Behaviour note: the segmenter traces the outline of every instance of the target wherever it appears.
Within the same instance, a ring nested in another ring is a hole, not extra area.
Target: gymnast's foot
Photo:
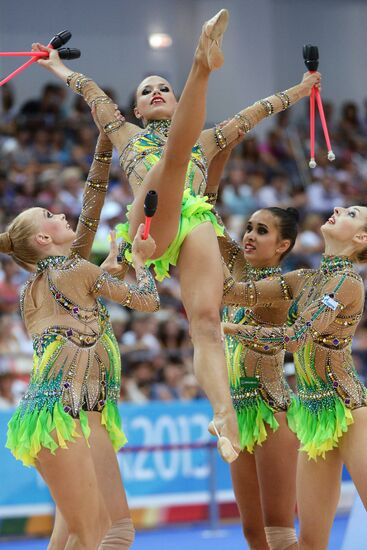
[[[212,18],[203,25],[202,32],[196,54],[196,58],[204,64],[211,70],[214,70],[220,68],[224,62],[224,56],[221,47],[223,36],[228,24],[229,14],[226,9],[222,9]]]
[[[231,463],[238,458],[240,450],[238,440],[238,431],[236,418],[233,413],[234,418],[227,418],[216,415],[214,419],[209,423],[208,430],[210,433],[218,438],[217,446],[219,454],[227,463]],[[234,432],[231,436],[228,429],[227,429],[234,419],[235,423]]]

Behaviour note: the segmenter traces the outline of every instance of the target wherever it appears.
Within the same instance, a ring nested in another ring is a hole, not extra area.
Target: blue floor
[[[244,542],[241,530],[238,525],[223,525],[220,531],[216,532],[205,531],[202,527],[182,528],[184,527],[159,529],[150,531],[142,531],[137,533],[136,540],[133,546],[136,550],[161,550],[163,541],[166,548],[171,548],[175,550],[187,550],[190,546],[198,550],[218,550],[226,547],[234,550],[238,548],[242,550],[248,550],[248,546]],[[328,549],[331,550],[341,550],[344,536],[348,521],[348,517],[342,517],[335,520]],[[1,550],[45,550],[47,546],[47,541],[43,540],[36,540],[26,541],[3,542],[0,541]]]

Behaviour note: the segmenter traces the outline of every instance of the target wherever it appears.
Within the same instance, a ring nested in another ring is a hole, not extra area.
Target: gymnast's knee
[[[261,525],[258,528],[247,523],[243,521],[242,527],[243,533],[248,544],[252,548],[262,548],[265,546],[264,533],[263,529]]]
[[[124,518],[114,522],[107,533],[105,535],[98,549],[99,550],[128,550],[134,542],[135,535],[135,531],[132,520],[129,518]]]
[[[286,527],[270,527],[264,527],[267,542],[270,550],[285,550],[291,547],[295,544],[297,544],[297,539],[296,532],[294,528]]]
[[[211,304],[204,304],[194,312],[190,318],[190,328],[193,341],[195,342],[195,339],[203,338],[211,340],[220,340],[220,317],[219,308]]]

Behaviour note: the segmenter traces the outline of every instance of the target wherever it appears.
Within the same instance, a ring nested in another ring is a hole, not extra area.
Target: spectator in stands
[[[19,280],[17,276],[20,270],[16,263],[10,258],[2,256],[1,261],[2,273],[3,277],[0,281],[0,314],[4,314],[15,313],[19,311]]]
[[[9,409],[13,407],[17,404],[17,401],[12,390],[14,380],[14,376],[9,372],[0,372],[0,410],[4,410]]]
[[[184,364],[179,357],[172,357],[169,362],[164,368],[162,374],[162,381],[157,383],[152,386],[151,395],[152,399],[165,401],[169,400],[180,399],[181,395],[182,381],[185,374]]]

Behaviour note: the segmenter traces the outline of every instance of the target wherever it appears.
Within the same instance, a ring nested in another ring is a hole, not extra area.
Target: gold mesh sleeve
[[[98,227],[101,210],[103,206],[108,186],[109,174],[112,155],[112,144],[105,138],[99,137],[96,147],[93,161],[85,185],[81,213],[78,222],[75,239],[72,248],[72,253],[76,253],[88,260],[91,250],[96,231]]]
[[[341,338],[341,324],[337,322],[338,318],[342,318],[346,308],[356,314],[363,306],[364,291],[362,282],[355,277],[342,274],[332,278],[323,288],[323,294],[302,311],[292,326],[283,325],[282,327],[254,327],[243,325],[229,325],[229,333],[244,341],[257,341],[260,346],[266,346],[270,348],[282,347],[291,352],[295,352],[310,338],[334,349],[345,346],[351,339],[345,332],[345,326],[343,323],[343,338]],[[351,328],[351,333],[356,329]]]
[[[95,297],[101,296],[109,300],[117,302],[132,309],[140,311],[153,312],[159,309],[159,298],[153,276],[147,268],[140,268],[136,274],[136,284],[130,284],[119,279],[99,269],[99,274],[91,286],[90,291]]]
[[[202,145],[209,160],[211,160],[216,153],[224,148],[238,137],[238,128],[247,133],[250,131],[265,118],[284,110],[296,103],[306,95],[304,85],[299,84],[285,91],[277,93],[271,96],[256,102],[255,104],[240,111],[224,125],[219,128],[220,132],[218,135],[218,125],[213,129],[206,130],[202,132],[200,140]]]
[[[273,277],[270,277],[264,280],[256,282],[251,281],[247,282],[236,282],[231,285],[230,289],[223,297],[223,304],[248,307],[252,307],[263,304],[271,304],[286,300],[291,300],[294,294],[292,289],[288,283],[286,277],[280,276]]]
[[[116,120],[114,103],[96,83],[88,77],[80,73],[72,73],[67,80],[67,85],[76,93],[82,95],[90,107],[95,105],[97,113],[97,118],[103,127],[105,132],[117,150],[120,156],[129,139],[142,129],[137,126],[125,121]]]

